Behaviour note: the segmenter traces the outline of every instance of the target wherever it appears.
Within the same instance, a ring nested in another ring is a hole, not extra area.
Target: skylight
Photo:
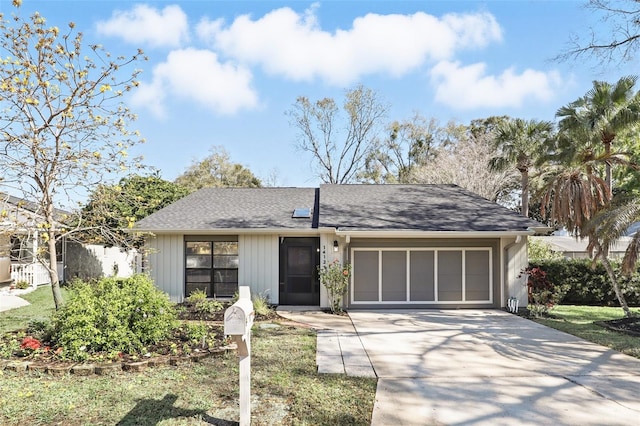
[[[295,208],[292,215],[292,218],[310,218],[311,216],[311,209],[309,208]]]

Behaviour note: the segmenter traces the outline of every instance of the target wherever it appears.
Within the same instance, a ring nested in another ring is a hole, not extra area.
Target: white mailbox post
[[[250,396],[250,366],[251,346],[250,342],[251,332],[255,314],[250,294],[250,288],[247,286],[239,286],[239,299],[233,305],[226,309],[224,317],[224,334],[230,337],[237,344],[239,361],[239,384],[240,426],[249,426],[251,421]]]

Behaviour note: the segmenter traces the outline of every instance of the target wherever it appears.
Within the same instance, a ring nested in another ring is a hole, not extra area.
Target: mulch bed
[[[599,325],[612,330],[628,334],[633,336],[640,337],[640,317],[625,317],[625,318],[613,320],[596,322]]]
[[[215,339],[209,341],[204,347],[200,344],[189,341],[178,331],[169,339],[156,345],[147,346],[148,354],[144,355],[134,355],[122,353],[118,359],[108,359],[100,354],[92,354],[92,359],[85,362],[71,362],[58,357],[52,352],[38,352],[23,356],[16,355],[9,359],[0,359],[0,370],[5,369],[21,372],[27,371],[57,375],[70,373],[83,376],[91,374],[103,375],[123,371],[135,372],[159,365],[180,365],[191,362],[197,362],[210,356],[216,356],[235,349],[235,345],[224,337],[224,313],[228,303],[222,310],[212,313],[197,312],[192,304],[184,303],[178,305],[178,319],[187,322],[203,322],[208,328],[210,334],[215,334]],[[281,317],[273,310],[266,315],[257,315],[255,321],[269,321]],[[5,336],[13,335],[19,340],[20,331],[5,334]]]

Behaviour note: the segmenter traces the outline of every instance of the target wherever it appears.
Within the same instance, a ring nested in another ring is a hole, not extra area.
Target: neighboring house
[[[318,281],[317,266],[336,260],[353,264],[351,282],[345,302],[348,308],[497,308],[505,306],[509,296],[526,300],[526,283],[519,273],[527,264],[527,237],[545,226],[454,185],[321,185],[320,188],[207,188],[191,194],[139,221],[133,230],[152,234],[148,239],[150,273],[157,286],[168,293],[172,300],[179,302],[196,289],[205,290],[210,297],[232,297],[240,284],[249,286],[252,292],[268,296],[271,303],[282,305],[319,305],[325,307],[329,304],[326,291]]]
[[[50,284],[50,278],[46,267],[39,262],[34,255],[41,247],[42,243],[39,229],[44,220],[39,213],[39,205],[7,194],[0,193],[0,255],[9,255],[11,260],[11,277],[14,282],[26,281],[32,286]],[[69,241],[63,237],[57,244],[57,269],[59,280],[62,282],[75,276],[96,277],[101,275],[127,277],[139,270],[139,260],[136,252],[123,252],[117,247],[108,248],[101,245],[90,245]],[[57,226],[62,227],[65,219],[71,217],[71,213],[56,208],[55,216],[58,220]]]
[[[562,253],[565,258],[589,258],[591,257],[587,251],[588,239],[578,239],[572,236],[564,235],[553,235],[549,236],[542,236],[530,237],[544,244],[547,244],[551,250]],[[632,238],[633,237],[622,237],[615,242],[609,250],[609,258],[622,258]]]

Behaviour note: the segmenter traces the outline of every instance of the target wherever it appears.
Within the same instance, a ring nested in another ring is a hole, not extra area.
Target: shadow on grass
[[[195,410],[179,408],[174,406],[179,396],[172,394],[167,394],[161,399],[142,399],[137,402],[136,406],[125,415],[116,425],[121,426],[133,425],[142,426],[153,426],[164,420],[179,418],[198,418],[212,425],[221,426],[233,426],[238,425],[238,422],[215,418],[209,415],[203,410]]]

